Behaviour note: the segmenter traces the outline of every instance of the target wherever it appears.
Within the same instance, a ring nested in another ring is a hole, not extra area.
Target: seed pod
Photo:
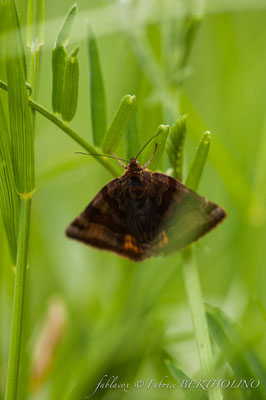
[[[61,102],[61,114],[64,121],[68,122],[73,119],[76,112],[78,99],[78,90],[79,70],[79,66],[77,56],[79,50],[78,46],[74,51],[69,54],[66,59],[64,75],[63,80],[63,84]]]
[[[60,114],[61,110],[61,102],[63,83],[65,67],[67,55],[65,48],[61,46],[57,47],[55,47],[52,52],[52,69],[53,75],[52,98],[52,102],[53,112],[56,113]]]
[[[52,105],[54,113],[61,114],[61,103],[63,84],[64,74],[67,56],[67,52],[65,48],[68,42],[71,31],[77,12],[77,6],[75,3],[70,9],[58,33],[53,50],[52,55],[52,71],[53,75],[52,98]]]

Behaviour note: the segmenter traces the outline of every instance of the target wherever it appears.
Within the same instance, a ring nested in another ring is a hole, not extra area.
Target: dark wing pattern
[[[75,219],[66,230],[66,234],[70,237],[95,247],[112,251],[135,261],[140,261],[153,255],[164,254],[180,250],[201,237],[218,224],[225,216],[224,210],[217,205],[200,196],[175,179],[167,175],[146,171],[146,179],[142,187],[129,184],[123,184],[121,178],[112,179],[96,196],[80,216]]]
[[[194,192],[177,180],[167,175],[158,173],[153,173],[153,177],[154,185],[157,185],[156,191],[159,202],[157,206],[157,214],[160,215],[160,220],[158,220],[158,230],[153,247],[155,253],[159,253],[167,254],[173,251],[178,251],[197,240],[208,232],[224,219],[226,215],[224,210],[220,207]]]
[[[66,231],[67,236],[75,239],[97,248],[103,249],[115,252],[125,257],[138,261],[144,259],[145,245],[141,246],[131,234],[130,230],[127,226],[127,217],[123,205],[123,196],[124,192],[122,187],[120,178],[116,178],[111,181],[99,192],[88,206],[69,226]]]

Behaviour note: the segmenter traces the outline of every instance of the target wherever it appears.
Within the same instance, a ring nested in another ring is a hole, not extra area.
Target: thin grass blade
[[[196,397],[197,399],[198,400],[207,400],[207,396],[203,393],[202,395],[202,388],[199,389],[188,387],[190,383],[194,381],[189,377],[181,370],[174,365],[170,360],[165,361],[166,366],[176,382],[179,388],[181,389],[185,399],[188,400],[195,400]]]
[[[17,192],[22,196],[31,193],[35,190],[35,171],[34,162],[33,135],[30,106],[29,105],[26,86],[25,55],[17,12],[15,4],[13,0],[6,4],[6,16],[5,21],[7,29],[9,33],[5,41],[7,77],[8,81],[8,98],[11,140],[12,144],[13,166]]]
[[[17,243],[19,217],[19,198],[16,192],[16,188],[13,170],[11,150],[11,145],[7,123],[1,100],[0,98],[0,204],[2,216],[7,237],[12,261],[15,266],[16,261]]]
[[[31,85],[33,89],[32,97],[36,100],[37,96],[37,84],[39,76],[39,59],[40,47],[44,45],[45,25],[45,0],[28,0],[27,19],[27,30],[26,35],[27,41],[27,45],[30,49],[31,53],[30,60],[30,73],[29,80]]]
[[[93,140],[95,145],[100,146],[106,131],[106,107],[105,90],[102,73],[101,66],[98,49],[97,42],[93,33],[89,27],[88,40],[89,68],[90,74],[90,103],[91,117]]]
[[[75,20],[77,12],[78,10],[76,2],[69,10],[58,33],[55,45],[57,47],[62,46],[66,46],[69,40],[69,39],[73,24]]]
[[[34,50],[38,50],[40,46],[44,45],[45,29],[45,0],[28,0],[27,21],[27,46]]]
[[[135,108],[136,96],[126,95],[122,100],[113,118],[113,119],[104,136],[102,144],[102,148],[104,152],[113,152],[118,145],[124,133],[133,114]]]
[[[143,160],[146,162],[154,155],[152,159],[151,163],[149,165],[149,169],[154,170],[158,169],[158,166],[162,157],[167,141],[168,135],[170,131],[170,126],[168,125],[160,125],[157,130],[155,136],[154,140],[151,141],[146,150],[143,156]],[[154,153],[156,144],[157,145],[157,149],[155,153],[155,155]]]
[[[131,157],[135,157],[140,150],[140,143],[138,131],[138,125],[136,109],[131,120],[128,125],[126,132],[126,148],[127,158],[129,161]],[[141,154],[139,160],[140,162],[141,160]]]
[[[188,176],[186,181],[186,185],[193,190],[197,190],[204,166],[206,162],[210,146],[211,138],[211,133],[208,131],[204,133],[198,148],[194,159],[190,168]]]
[[[235,374],[238,379],[246,380],[248,382],[251,380],[259,380],[260,384],[257,389],[243,387],[242,393],[246,399],[256,398],[258,400],[266,398],[266,374],[261,362],[253,350],[252,351],[244,340],[234,322],[219,308],[208,305],[207,308],[207,317],[210,330],[216,342],[221,349]]]

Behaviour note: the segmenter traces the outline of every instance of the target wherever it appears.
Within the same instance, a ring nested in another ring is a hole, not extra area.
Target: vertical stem
[[[17,391],[21,345],[23,318],[23,314],[25,294],[26,273],[27,269],[28,250],[31,203],[31,196],[26,196],[21,198],[18,243],[16,269],[14,294],[12,315],[11,336],[9,356],[7,378],[7,383],[5,396],[5,400],[15,400],[17,396]]]
[[[199,275],[196,261],[195,261],[191,246],[182,252],[184,263],[184,267],[183,269],[185,285],[189,303],[190,309],[195,335],[201,367],[203,375],[202,379],[215,379],[215,372],[208,326],[205,311],[204,303],[201,288]],[[215,387],[209,390],[209,400],[221,400],[223,397],[221,391]]]
[[[38,70],[39,60],[39,49],[35,49],[34,47],[31,48],[30,59],[30,71],[29,82],[32,88],[32,93],[30,97],[31,98],[36,101],[37,97],[37,80],[38,74],[37,76],[39,69]],[[32,109],[32,120],[33,132],[35,132],[35,111],[36,110]]]

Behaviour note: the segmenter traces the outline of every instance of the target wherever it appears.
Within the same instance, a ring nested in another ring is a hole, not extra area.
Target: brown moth
[[[114,179],[104,186],[87,207],[69,226],[66,231],[67,236],[97,248],[114,252],[121,256],[126,257],[134,261],[141,261],[152,256],[165,255],[182,249],[207,233],[226,217],[226,213],[222,208],[199,195],[173,177],[145,169],[151,160],[142,167],[135,157],[131,159],[127,167],[121,163],[126,170],[122,176]]]

